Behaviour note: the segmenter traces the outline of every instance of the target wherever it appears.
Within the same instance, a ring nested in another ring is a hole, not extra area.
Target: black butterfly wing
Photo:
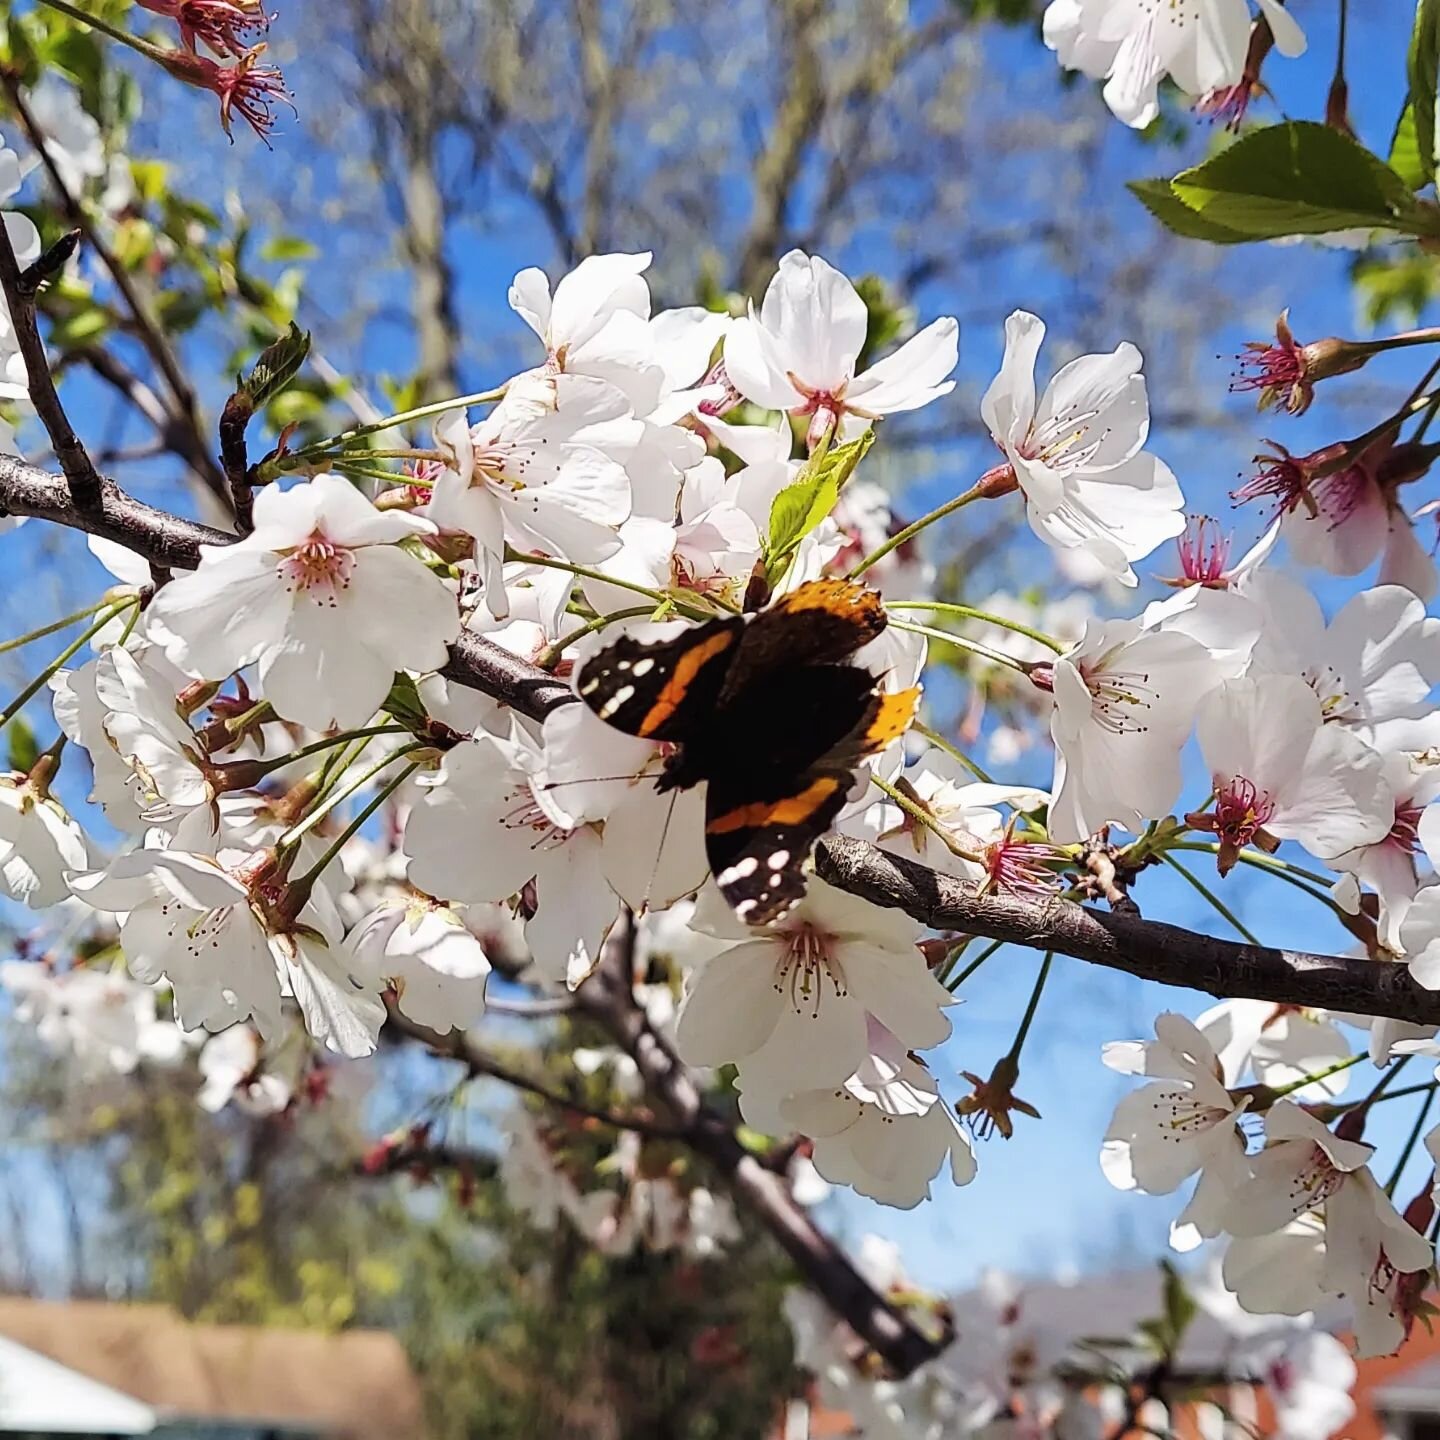
[[[847,801],[858,763],[903,733],[913,717],[918,689],[891,695],[880,690],[874,676],[853,666],[804,667],[756,687],[724,714],[733,723],[731,749],[712,758],[706,808],[706,855],[717,884],[739,917],[756,926],[779,917],[804,895],[804,865],[817,839],[829,829]],[[751,708],[764,708],[772,717],[771,735],[757,734],[762,717]]]
[[[712,716],[745,627],[741,617],[711,620],[668,640],[642,641],[626,636],[598,652],[582,669],[577,693],[600,719],[628,734],[659,741],[685,741],[695,730],[697,721]]]
[[[728,702],[765,677],[798,666],[828,666],[844,660],[883,631],[888,619],[879,595],[868,587],[843,579],[822,579],[804,583],[752,618],[743,636],[727,679],[722,700]]]

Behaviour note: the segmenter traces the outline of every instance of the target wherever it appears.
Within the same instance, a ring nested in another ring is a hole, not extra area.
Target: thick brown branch
[[[1283,1004],[1402,1019],[1421,1024],[1440,1024],[1440,993],[1420,988],[1404,965],[1229,942],[1130,914],[1106,912],[1059,899],[1043,904],[999,895],[979,896],[974,884],[948,877],[849,837],[831,836],[817,849],[817,871],[824,880],[881,906],[901,909],[930,928],[954,930],[1063,954],[1168,985],[1205,991],[1220,997],[1261,999]]]
[[[870,1285],[833,1241],[815,1226],[808,1213],[794,1201],[786,1181],[740,1144],[733,1125],[704,1101],[691,1073],[649,1021],[630,988],[627,967],[606,961],[575,993],[577,1006],[600,1022],[636,1063],[648,1091],[677,1117],[688,1146],[708,1160],[737,1198],[762,1220],[794,1262],[802,1277],[898,1375],[905,1376],[936,1356],[951,1341],[949,1331],[930,1336]]]

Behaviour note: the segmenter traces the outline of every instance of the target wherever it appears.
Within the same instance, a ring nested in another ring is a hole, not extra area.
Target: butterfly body
[[[711,870],[737,915],[755,925],[775,919],[804,894],[804,860],[844,806],[860,762],[903,732],[913,716],[919,689],[886,694],[880,677],[846,661],[885,628],[885,612],[876,593],[846,580],[822,580],[802,585],[754,618],[723,617],[661,642],[624,638],[595,655],[580,675],[579,694],[601,719],[632,735],[674,745],[656,787],[667,792],[706,783],[706,848]]]

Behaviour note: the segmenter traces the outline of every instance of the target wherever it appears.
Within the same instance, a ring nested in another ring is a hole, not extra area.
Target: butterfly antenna
[[[572,785],[620,782],[635,782],[644,777],[644,770],[627,774],[604,777],[584,777],[562,782],[546,782],[541,788],[548,791]]]
[[[672,792],[669,806],[667,808],[650,876],[647,881],[645,893],[642,899],[642,911],[649,911],[652,891],[663,853],[675,806],[679,797],[677,792]]]

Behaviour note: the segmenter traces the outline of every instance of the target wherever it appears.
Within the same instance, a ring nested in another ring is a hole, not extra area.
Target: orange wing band
[[[877,712],[861,739],[861,754],[875,754],[907,731],[915,717],[922,691],[919,685],[902,691],[884,694],[881,698]]]
[[[730,647],[736,639],[736,630],[723,629],[683,653],[657,699],[645,716],[636,733],[641,738],[649,737],[662,727],[673,715],[683,700],[685,694],[699,672],[712,658]]]
[[[757,802],[738,807],[712,819],[706,825],[707,834],[722,834],[744,829],[799,825],[811,817],[840,787],[841,781],[832,777],[823,777],[815,780],[799,794],[774,801]]]

